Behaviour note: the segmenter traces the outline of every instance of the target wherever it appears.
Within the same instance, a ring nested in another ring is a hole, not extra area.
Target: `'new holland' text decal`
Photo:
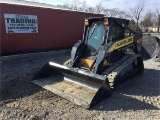
[[[123,39],[114,43],[109,50],[110,53],[112,51],[118,49],[127,45],[133,42],[133,36],[130,36],[130,37]]]

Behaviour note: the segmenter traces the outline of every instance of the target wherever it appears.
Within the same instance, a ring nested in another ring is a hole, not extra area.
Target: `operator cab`
[[[85,22],[85,29],[83,41],[84,45],[84,49],[83,50],[81,55],[80,53],[80,58],[78,64],[79,67],[89,68],[91,69],[95,63],[96,58],[99,51],[101,47],[102,46],[106,46],[106,47],[120,40],[125,38],[124,30],[125,30],[124,26],[122,24],[122,26],[115,22],[112,18],[104,17],[102,18],[96,18],[86,19]],[[113,62],[117,61],[116,60],[121,58],[124,54],[123,52],[112,52],[109,59]],[[125,25],[128,25],[129,21],[127,20],[122,19],[118,19],[119,21]],[[114,19],[116,19],[115,17]]]
[[[80,56],[79,62],[78,66],[82,68],[82,67],[86,68],[90,68],[92,65],[100,48],[104,43],[105,45],[106,39],[107,29],[106,29],[108,26],[108,22],[104,21],[104,19],[100,18],[101,19],[97,19],[85,20],[85,26],[84,41],[83,41],[85,45],[83,46],[85,46],[81,55]]]

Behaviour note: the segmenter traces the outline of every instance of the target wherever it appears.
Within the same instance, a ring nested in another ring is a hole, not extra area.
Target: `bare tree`
[[[86,2],[87,1],[73,0],[72,1],[64,4],[65,5],[60,6],[61,8],[65,8],[74,10],[86,12],[96,13],[100,14],[98,13],[104,14],[109,17],[119,17],[124,18],[124,14],[125,15],[123,11],[119,10],[118,8],[108,9],[103,9],[105,8],[101,5],[104,3],[100,2],[94,7],[89,6]]]
[[[70,2],[68,2],[60,6],[63,8],[72,9],[70,10],[75,10],[79,11],[81,2],[78,0],[73,0]]]
[[[114,8],[110,9],[105,9],[103,10],[105,15],[108,17],[113,17],[122,18],[126,18],[125,12],[117,8]]]
[[[96,5],[98,6],[93,7],[89,6],[86,2],[87,1],[73,0],[70,2],[68,2],[60,6],[62,8],[64,8],[74,10],[86,12],[97,13],[102,13],[103,11],[102,3],[101,2]]]
[[[105,9],[107,8],[103,9],[103,11],[105,15],[105,16],[109,17],[110,15],[109,10],[111,9]]]
[[[78,0],[73,0],[70,4],[72,10],[79,10],[80,1]]]
[[[87,12],[88,10],[88,6],[86,2],[87,1],[84,1],[80,2],[80,3],[79,7],[80,5],[79,10],[80,11],[82,11]]]
[[[70,3],[65,3],[62,5],[56,5],[59,7],[67,9],[71,9],[70,5],[68,4]]]
[[[154,18],[153,20],[154,16],[152,12],[147,12],[144,17],[140,24],[141,24],[145,27],[153,27],[154,23]]]
[[[95,7],[96,14],[97,13],[102,13],[104,9],[102,5],[102,2],[99,2]]]
[[[93,7],[88,6],[87,8],[87,12],[94,13],[95,12],[95,8]]]
[[[126,19],[127,17],[124,11],[119,11],[118,17],[121,18]]]
[[[157,30],[159,34],[160,30],[160,10],[158,9],[156,9],[156,14],[155,15],[156,21],[156,25],[158,29],[159,30]]]
[[[129,26],[132,30],[136,30],[136,25],[135,21],[131,20],[129,24]]]
[[[116,17],[119,13],[119,9],[118,8],[114,8],[109,10],[110,17]]]
[[[129,8],[128,12],[125,12],[126,16],[128,17],[136,23],[136,29],[139,30],[139,21],[142,13],[144,9],[144,3],[142,3],[138,2],[136,5],[130,8]]]

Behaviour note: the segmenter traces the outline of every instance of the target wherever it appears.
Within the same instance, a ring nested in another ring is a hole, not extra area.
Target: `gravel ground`
[[[118,89],[113,92],[112,96],[89,110],[87,110],[48,91],[38,86],[31,83],[32,78],[36,71],[42,67],[49,60],[63,64],[62,63],[71,56],[69,53],[64,53],[66,54],[55,55],[51,57],[43,57],[29,58],[6,62],[0,63],[1,67],[1,73],[0,80],[1,86],[0,115],[0,119],[3,120],[49,120],[63,120],[89,119],[98,120],[96,119],[105,120],[116,120],[120,119],[127,120],[133,119],[140,120],[144,119],[147,120],[160,120],[160,110],[159,112],[160,104],[160,69],[160,62],[154,62],[151,60],[144,61],[145,67],[144,73],[142,77],[136,77],[129,80],[123,83]]]

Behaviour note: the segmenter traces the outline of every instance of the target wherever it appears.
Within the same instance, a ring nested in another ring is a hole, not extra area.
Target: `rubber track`
[[[135,60],[137,58],[141,55],[138,54],[128,54],[123,57],[112,66],[107,69],[104,71],[103,71],[102,75],[103,75],[108,78],[109,84],[111,88],[114,88],[114,84],[116,81],[114,80],[118,80],[115,78],[119,75],[122,76],[128,71],[133,68],[131,68],[132,66],[132,64]],[[120,81],[119,79],[118,81]]]

